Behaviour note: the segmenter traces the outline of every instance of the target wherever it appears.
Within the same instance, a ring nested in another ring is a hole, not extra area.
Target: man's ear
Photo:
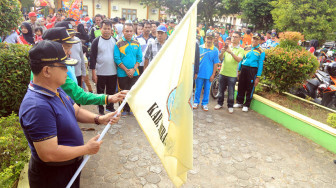
[[[49,78],[50,76],[50,72],[51,70],[49,66],[45,66],[41,69],[43,70],[41,71],[44,77]]]

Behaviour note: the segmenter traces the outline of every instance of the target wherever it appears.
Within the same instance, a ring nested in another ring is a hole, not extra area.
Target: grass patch
[[[322,123],[332,126],[327,121],[330,112],[315,105],[311,104],[305,102],[291,97],[287,95],[271,92],[260,91],[258,94],[259,95],[280,105],[297,112],[301,114],[311,118]]]

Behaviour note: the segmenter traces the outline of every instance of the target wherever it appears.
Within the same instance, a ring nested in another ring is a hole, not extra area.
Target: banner
[[[62,7],[65,11],[67,14],[67,16],[73,18],[77,21],[79,20],[82,13],[83,5],[83,1],[81,0],[63,0],[62,3]]]
[[[37,7],[43,7],[47,6],[53,9],[54,7],[55,9],[54,1],[52,0],[34,0],[34,5]]]
[[[145,134],[152,147],[160,159],[174,185],[178,187],[187,181],[187,171],[193,168],[193,159],[192,155],[193,151],[193,114],[191,101],[193,80],[193,64],[195,56],[196,32],[197,0],[188,12],[170,37],[165,43],[159,52],[139,79],[128,94],[126,100],[130,106],[138,122]]]

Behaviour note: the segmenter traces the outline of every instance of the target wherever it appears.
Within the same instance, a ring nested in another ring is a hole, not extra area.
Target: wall
[[[147,19],[147,9],[144,5],[140,5],[139,0],[110,0],[111,2],[111,7],[109,7],[108,6],[108,0],[94,0],[95,1],[94,6],[99,3],[99,5],[100,3],[102,8],[98,9],[96,7],[92,7],[92,2],[93,0],[83,0],[83,5],[89,6],[88,7],[88,12],[90,17],[93,17],[93,8],[95,8],[95,14],[103,14],[107,16],[108,16],[108,9],[110,8],[111,16],[112,18],[117,17],[122,17],[122,10],[123,8],[130,9],[136,9],[137,11],[137,16],[139,20],[142,19]],[[157,8],[157,13],[155,14],[152,13],[152,9],[150,6],[148,9],[148,19],[153,20],[158,20],[159,14],[159,12]],[[117,6],[119,10],[112,10],[112,5],[113,6]]]

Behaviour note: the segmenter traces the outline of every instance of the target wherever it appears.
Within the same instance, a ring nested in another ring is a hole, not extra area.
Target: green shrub
[[[28,161],[29,158],[28,145],[22,129],[20,125],[18,116],[14,112],[9,116],[0,118],[0,187],[12,187],[15,182],[19,177],[20,173],[24,166]]]
[[[17,0],[1,0],[0,3],[0,36],[4,36],[8,35],[13,28],[15,28],[23,21],[23,17],[20,8],[21,10],[20,2]]]
[[[17,113],[19,109],[22,100],[27,90],[30,78],[30,74],[29,57],[28,53],[30,46],[26,45],[16,44],[12,44],[0,43],[0,89],[1,87],[0,96],[0,116],[5,116],[10,115],[13,111]]]
[[[334,128],[336,128],[336,113],[329,113],[328,117],[327,122],[328,125]]]
[[[300,35],[295,32],[287,32],[286,31],[287,35],[283,34],[284,39],[283,37],[280,41],[280,45],[274,48],[265,51],[266,55],[264,65],[263,74],[270,84],[272,88],[278,92],[283,92],[287,91],[294,86],[300,84],[304,81],[309,78],[314,74],[317,69],[319,65],[317,58],[312,54],[297,44],[298,40],[300,40]]]

